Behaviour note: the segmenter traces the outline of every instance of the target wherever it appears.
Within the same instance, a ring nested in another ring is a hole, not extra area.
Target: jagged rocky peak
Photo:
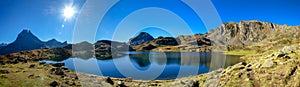
[[[139,44],[147,43],[155,39],[148,33],[146,32],[141,32],[140,34],[134,37],[129,40],[129,44],[132,46],[141,45]]]
[[[42,42],[42,41],[38,39],[35,35],[32,34],[30,30],[27,30],[25,29],[17,35],[19,36],[17,37],[16,42],[20,42],[23,43],[25,41],[31,41],[38,42]]]
[[[22,32],[18,34],[18,38],[22,37],[26,37],[31,36],[35,37],[31,32],[30,30],[23,29],[25,30],[21,31]]]
[[[25,35],[32,35],[32,32],[31,34],[30,30],[25,29],[20,32],[22,33],[19,33],[19,36],[22,35],[20,36]]]
[[[33,34],[32,34],[30,30],[27,30],[25,29],[21,31],[18,35],[17,39],[13,42],[5,46],[2,46],[0,49],[0,55],[1,55],[17,52],[27,50],[31,50],[43,48],[47,47],[50,48],[54,48],[63,47],[67,45],[66,41],[65,43],[58,42],[57,40],[53,39],[46,42],[41,41],[40,39]]]

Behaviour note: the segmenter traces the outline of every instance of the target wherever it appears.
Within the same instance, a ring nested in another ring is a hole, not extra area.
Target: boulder
[[[127,87],[125,86],[123,81],[119,81],[117,82],[119,87]]]
[[[46,62],[39,62],[40,65],[42,65],[46,64]]]
[[[110,77],[107,77],[106,82],[111,84],[112,86],[114,83]]]
[[[0,74],[6,74],[10,72],[7,70],[0,70]]]
[[[19,57],[15,59],[15,62],[20,62],[27,63],[27,60],[23,57]]]
[[[65,65],[64,63],[55,63],[50,65],[53,65],[51,66],[57,67],[61,67]]]
[[[272,59],[266,59],[262,65],[261,67],[266,68],[268,68],[274,66],[274,63]]]
[[[54,87],[58,86],[58,82],[56,81],[54,81],[49,84],[51,85],[49,86]]]
[[[32,64],[28,67],[31,68],[35,68],[36,65],[34,64]]]
[[[56,68],[55,72],[53,72],[57,75],[64,75],[64,71],[60,68]]]

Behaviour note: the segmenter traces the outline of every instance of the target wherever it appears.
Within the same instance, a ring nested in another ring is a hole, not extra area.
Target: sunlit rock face
[[[237,23],[235,22],[224,23],[219,27],[215,30],[213,30],[207,33],[206,36],[208,38],[214,42],[214,45],[236,46],[248,46],[258,42],[266,42],[273,41],[279,39],[286,38],[295,39],[300,37],[299,28],[300,30],[299,26],[294,26],[280,25],[267,22],[262,22],[254,20],[252,21],[241,21]]]
[[[0,48],[0,55],[1,55],[17,52],[27,50],[31,50],[43,48],[52,48],[63,47],[67,45],[67,42],[62,43],[57,41],[54,39],[50,40],[46,42],[41,41],[41,40],[31,33],[31,31],[27,30],[23,30],[20,34],[19,32],[17,39],[13,42],[7,45]]]
[[[140,34],[135,37],[131,38],[128,43],[132,46],[134,46],[149,42],[153,40],[155,39],[150,35],[150,34],[145,32],[141,32]]]

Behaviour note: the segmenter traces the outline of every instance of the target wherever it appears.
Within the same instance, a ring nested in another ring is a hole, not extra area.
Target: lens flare
[[[64,9],[64,14],[63,14],[66,19],[72,18],[74,16],[75,12],[74,8],[73,7],[69,7],[69,6],[65,8]]]

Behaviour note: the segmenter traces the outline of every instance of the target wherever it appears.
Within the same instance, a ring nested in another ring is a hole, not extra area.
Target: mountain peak
[[[50,39],[52,40],[46,41],[49,42],[59,42],[55,39]]]
[[[30,30],[25,29],[21,31],[18,35],[18,37],[27,36],[34,36],[31,32]]]
[[[2,46],[0,49],[0,55],[7,54],[11,53],[16,52],[27,50],[30,50],[43,48],[47,47],[52,48],[63,47],[67,45],[67,43],[63,43],[56,41],[58,40],[52,39],[46,42],[41,41],[40,39],[33,34],[32,34],[30,30],[27,30],[25,29],[21,31],[18,35],[17,39],[13,42],[5,46]]]
[[[40,40],[34,35],[29,31],[31,30],[27,30],[25,29],[23,30],[19,33],[17,38],[16,41],[17,42],[24,43],[25,42],[29,42],[27,41],[31,42],[33,41],[34,42],[43,42]]]
[[[20,32],[23,33],[31,33],[30,30],[24,29]]]
[[[139,35],[147,34],[151,35],[149,33],[145,32],[140,32]]]
[[[155,39],[148,33],[146,32],[140,32],[140,34],[130,39],[129,42],[130,45],[134,46],[149,42]]]

